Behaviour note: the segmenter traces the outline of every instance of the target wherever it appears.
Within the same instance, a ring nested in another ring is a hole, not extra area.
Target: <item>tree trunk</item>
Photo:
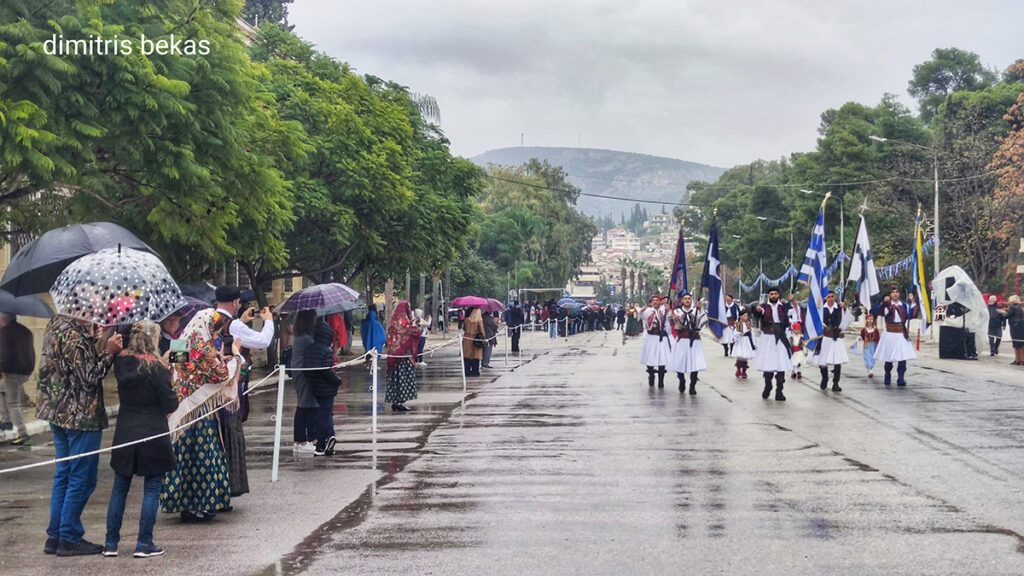
[[[441,300],[440,272],[433,272],[432,277],[431,304],[432,309],[431,314],[434,319],[433,328],[439,328],[441,322],[445,320],[446,310],[441,305],[440,298]]]
[[[392,278],[388,278],[385,284],[385,299],[384,306],[385,310],[383,315],[385,327],[390,326],[390,322],[393,308],[392,306],[394,295],[394,281]]]
[[[417,303],[418,301],[418,307],[426,313],[430,311],[426,309],[425,296],[425,274],[421,273],[419,275],[419,289]]]

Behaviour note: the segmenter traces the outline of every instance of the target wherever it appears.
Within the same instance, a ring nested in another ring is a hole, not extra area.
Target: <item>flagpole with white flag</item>
[[[919,204],[915,228],[915,242],[913,255],[912,276],[912,285],[916,293],[918,309],[921,315],[921,334],[925,333],[929,327],[931,316],[931,307],[924,268],[923,247],[924,242],[923,238],[921,208]]]
[[[708,306],[707,314],[709,321],[708,326],[714,335],[716,339],[721,339],[724,331],[728,324],[723,283],[720,264],[717,222],[715,217],[712,222],[708,238],[708,248],[701,286],[707,290]]]
[[[831,197],[831,193],[827,193],[821,204],[818,217],[813,229],[811,237],[799,275],[798,282],[808,286],[810,292],[807,305],[805,330],[808,338],[807,346],[810,350],[814,350],[818,344],[823,332],[822,318],[824,293],[828,290],[823,286],[823,277],[827,268],[824,223],[824,211],[827,201]]]
[[[867,312],[871,312],[872,306],[871,298],[875,295],[880,293],[880,288],[871,250],[865,218],[861,215],[848,281],[855,283],[859,294],[859,301]]]

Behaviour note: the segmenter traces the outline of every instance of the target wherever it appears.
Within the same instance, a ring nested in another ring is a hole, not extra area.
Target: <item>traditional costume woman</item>
[[[422,335],[421,327],[417,326],[412,316],[409,301],[400,301],[394,312],[387,333],[387,385],[385,401],[391,403],[393,411],[406,413],[409,409],[404,402],[418,398],[418,393],[415,372],[415,361],[419,351],[419,342]]]
[[[172,434],[177,468],[164,477],[160,498],[161,511],[168,513],[180,513],[184,522],[211,521],[217,510],[230,510],[230,481],[215,410],[222,405],[238,410],[238,395],[236,381],[242,361],[240,356],[225,357],[220,352],[223,348],[221,334],[231,322],[231,317],[211,309],[198,312],[180,336],[187,341],[187,362],[173,364],[172,383],[179,402],[179,408],[168,417],[168,424],[171,430],[198,417],[202,418],[184,430]]]

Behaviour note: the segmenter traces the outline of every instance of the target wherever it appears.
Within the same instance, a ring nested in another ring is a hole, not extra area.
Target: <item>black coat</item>
[[[309,368],[316,368],[323,367],[323,369],[305,371],[305,377],[309,384],[310,391],[315,398],[327,398],[336,396],[341,380],[332,368],[334,361],[334,354],[329,345],[333,342],[333,332],[327,324],[318,324],[314,332],[313,341],[305,350],[305,357],[303,366]]]
[[[1014,348],[1022,347],[1024,339],[1024,312],[1019,304],[1015,304],[1010,306],[1007,310],[1006,320],[1009,327],[1010,335],[1014,341]]]
[[[1001,337],[1004,325],[1006,324],[1006,315],[999,312],[1000,309],[998,305],[994,304],[988,306],[989,316],[990,314],[989,325],[989,334],[997,337]]]
[[[112,444],[117,445],[168,432],[167,416],[178,407],[177,398],[171,386],[171,375],[168,369],[157,361],[144,363],[134,356],[118,356],[113,366],[117,382],[120,406]],[[147,442],[117,449],[112,452],[110,465],[117,474],[124,476],[138,475],[143,476],[159,475],[176,469],[176,461],[171,442],[167,435]]]

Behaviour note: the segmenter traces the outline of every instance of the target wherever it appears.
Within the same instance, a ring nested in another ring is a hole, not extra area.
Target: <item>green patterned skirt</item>
[[[410,359],[404,358],[395,370],[387,374],[387,383],[385,403],[400,404],[418,397],[418,391],[415,374],[415,368]]]
[[[165,475],[160,496],[160,510],[167,513],[206,510],[224,510],[230,505],[230,485],[227,465],[220,437],[216,416],[210,416],[188,427],[172,445],[177,459],[177,469]]]

